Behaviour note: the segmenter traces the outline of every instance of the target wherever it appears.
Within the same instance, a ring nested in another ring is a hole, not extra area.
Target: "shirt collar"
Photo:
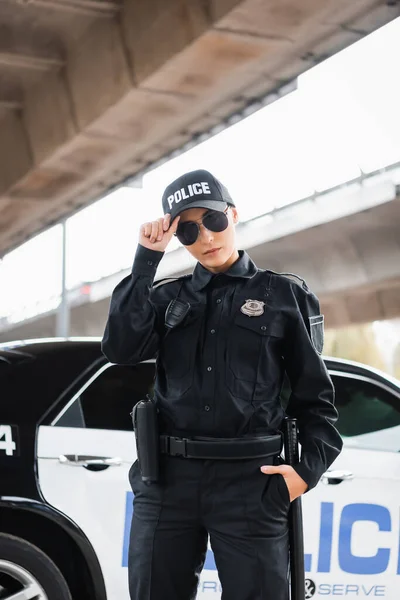
[[[239,258],[228,270],[223,272],[223,274],[232,277],[251,279],[258,271],[256,265],[245,251],[239,249]],[[192,283],[194,291],[199,291],[207,285],[215,274],[210,271],[198,262],[194,270],[192,278]]]

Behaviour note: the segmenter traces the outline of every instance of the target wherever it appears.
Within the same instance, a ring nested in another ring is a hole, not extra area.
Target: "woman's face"
[[[237,258],[235,226],[238,221],[238,214],[235,207],[228,207],[226,214],[228,218],[228,226],[223,232],[214,232],[207,230],[201,222],[201,219],[208,210],[203,208],[194,208],[183,211],[180,216],[180,222],[195,221],[199,223],[200,229],[199,235],[195,243],[186,247],[190,254],[206,268],[213,271],[217,272],[227,266],[233,257]]]

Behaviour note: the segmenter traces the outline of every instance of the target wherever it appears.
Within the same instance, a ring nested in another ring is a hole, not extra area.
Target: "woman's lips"
[[[221,248],[214,248],[216,249],[212,249],[204,253],[207,255],[213,255],[217,253],[220,249]]]

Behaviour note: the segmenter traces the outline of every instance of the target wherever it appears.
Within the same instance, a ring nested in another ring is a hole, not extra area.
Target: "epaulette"
[[[296,274],[283,272],[283,273],[276,272],[270,269],[268,269],[268,271],[277,275],[283,276],[292,281],[303,288],[304,290],[309,291],[309,289],[304,279],[297,275]]]
[[[187,274],[179,277],[173,278],[175,277],[167,277],[160,280],[154,282],[152,289],[154,289],[162,285],[176,281],[179,281],[185,278],[191,277],[191,274]]]

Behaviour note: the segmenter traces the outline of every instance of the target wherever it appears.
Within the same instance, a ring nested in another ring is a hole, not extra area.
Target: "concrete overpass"
[[[400,163],[389,168],[315,196],[301,200],[295,204],[241,224],[237,226],[238,246],[246,249],[260,267],[283,272],[299,273],[319,296],[327,327],[334,327],[400,317]],[[124,276],[130,274],[127,270],[70,291],[71,319],[70,336],[102,335],[107,315],[111,291]],[[54,310],[20,323],[14,323],[0,319],[0,341],[52,336],[56,333],[56,311]],[[181,247],[164,255],[156,278],[181,274],[192,271],[193,260],[184,248]]]
[[[1,0],[0,12],[0,257],[23,241],[98,197],[111,186],[144,170],[188,141],[213,128],[249,103],[270,94],[265,102],[278,98],[277,90],[305,70],[398,16],[400,4],[392,0],[192,0]]]

